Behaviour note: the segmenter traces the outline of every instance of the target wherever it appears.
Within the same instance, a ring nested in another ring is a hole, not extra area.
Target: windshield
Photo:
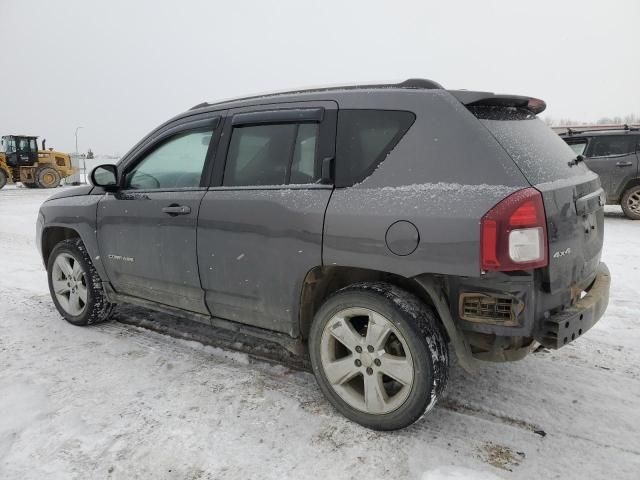
[[[588,168],[582,164],[570,166],[569,162],[576,157],[576,153],[555,133],[543,122],[526,109],[514,107],[470,107],[471,112],[481,120],[510,156],[532,185],[584,175]]]

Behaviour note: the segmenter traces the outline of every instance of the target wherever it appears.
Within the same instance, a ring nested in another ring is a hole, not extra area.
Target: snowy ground
[[[640,223],[624,219],[617,208],[608,208],[604,257],[612,272],[612,296],[607,315],[588,334],[559,351],[538,353],[516,364],[488,364],[474,377],[453,366],[447,397],[424,421],[398,433],[371,432],[342,418],[324,400],[311,375],[247,358],[244,354],[204,346],[115,322],[88,328],[73,327],[60,319],[48,296],[45,274],[34,245],[34,227],[38,206],[51,192],[8,187],[0,191],[0,456],[0,479],[80,478],[277,479],[408,478],[412,479],[607,478],[624,479],[639,478],[640,460]]]

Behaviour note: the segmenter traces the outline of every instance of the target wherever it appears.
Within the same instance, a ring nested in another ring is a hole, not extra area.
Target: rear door
[[[629,180],[637,176],[638,166],[638,158],[635,153],[636,147],[636,136],[628,133],[627,134],[594,136],[590,141],[586,151],[586,161],[589,168],[600,175],[603,187],[607,193],[607,197],[614,202],[619,201],[623,188]]]
[[[219,117],[177,127],[151,144],[122,168],[122,189],[114,194],[107,194],[100,202],[98,208],[98,239],[100,252],[111,284],[117,292],[200,313],[207,313],[199,278],[196,251],[196,227],[199,208],[206,191],[205,167],[213,154],[219,131],[216,127]]]
[[[604,193],[597,175],[588,169],[584,162],[574,163],[576,154],[559,136],[527,110],[512,108],[501,109],[480,107],[471,109],[502,145],[531,184],[542,193],[547,220],[548,234],[549,264],[543,274],[543,281],[547,290],[553,293],[576,287],[584,289],[595,276],[600,260],[603,241],[604,207]]]
[[[199,216],[197,241],[200,276],[210,311],[215,316],[294,335],[298,333],[298,308],[302,286],[308,271],[322,264],[322,238],[324,215],[334,186],[320,183],[323,160],[334,157],[337,103],[324,101],[258,106],[229,110],[222,137],[228,139],[216,159],[213,184],[204,197]]]

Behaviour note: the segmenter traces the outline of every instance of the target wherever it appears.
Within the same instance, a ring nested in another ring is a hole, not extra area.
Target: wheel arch
[[[366,282],[383,281],[394,285],[415,295],[428,305],[435,307],[428,293],[418,281],[388,272],[377,270],[343,266],[317,266],[308,271],[303,282],[300,294],[299,315],[299,328],[303,338],[307,338],[315,314],[325,299],[338,290],[349,285],[360,282]]]
[[[427,274],[409,278],[388,272],[378,270],[341,266],[316,266],[308,272],[303,282],[300,294],[299,313],[299,330],[304,340],[307,340],[315,314],[326,299],[336,291],[353,283],[381,281],[387,282],[413,294],[436,311],[440,325],[447,341],[451,343],[461,366],[469,372],[477,372],[477,361],[473,358],[470,347],[462,331],[454,322],[450,313],[445,283],[442,277]]]
[[[49,226],[44,229],[42,233],[42,254],[45,266],[48,264],[50,255],[55,246],[60,242],[64,240],[76,238],[82,239],[79,233],[75,229],[67,227],[57,226]]]
[[[626,191],[633,187],[640,186],[640,177],[634,177],[636,178],[629,179],[624,185],[617,196],[617,202],[620,203]]]

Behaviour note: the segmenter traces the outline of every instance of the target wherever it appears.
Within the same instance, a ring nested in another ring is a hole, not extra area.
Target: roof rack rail
[[[204,107],[210,105],[206,102],[202,102],[190,108],[189,110],[193,110]]]
[[[587,132],[602,131],[615,130],[636,131],[640,131],[640,123],[632,124],[628,124],[611,124],[589,125],[578,125],[556,126],[551,127],[555,132],[561,134],[574,135]]]
[[[199,109],[199,108],[236,101],[245,100],[282,95],[331,91],[340,90],[354,90],[372,88],[390,88],[413,89],[445,89],[442,85],[432,80],[419,78],[412,78],[396,84],[368,84],[319,87],[286,91],[275,92],[230,99],[219,102],[210,103],[206,102],[201,103],[190,108],[189,110]]]

